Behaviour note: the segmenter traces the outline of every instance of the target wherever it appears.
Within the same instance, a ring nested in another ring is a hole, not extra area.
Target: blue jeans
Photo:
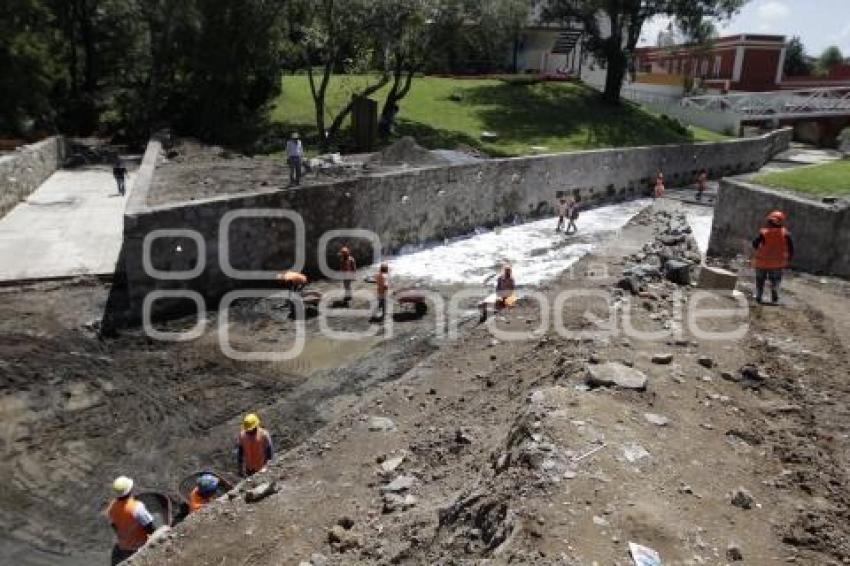
[[[289,171],[290,175],[290,182],[296,184],[296,185],[300,184],[301,176],[301,158],[297,156],[292,156],[288,158]]]

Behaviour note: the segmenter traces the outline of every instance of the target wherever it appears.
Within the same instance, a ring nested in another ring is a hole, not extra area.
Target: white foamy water
[[[709,243],[713,220],[713,209],[708,207],[699,207],[699,208],[688,212],[686,216],[699,249],[702,255],[706,255]]]
[[[591,251],[603,235],[620,229],[639,212],[651,204],[651,200],[643,199],[625,203],[601,207],[582,212],[578,221],[579,233],[568,236],[554,231],[558,218],[551,218],[514,226],[506,227],[450,241],[444,244],[400,255],[389,261],[391,273],[395,276],[423,279],[445,284],[481,284],[487,276],[499,271],[501,265],[507,262],[513,266],[517,282],[522,285],[536,285],[555,277]]]

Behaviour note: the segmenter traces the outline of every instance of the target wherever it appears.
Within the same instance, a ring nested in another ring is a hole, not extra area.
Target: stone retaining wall
[[[54,136],[33,144],[19,147],[16,151],[9,154],[0,156],[0,218],[7,213],[19,203],[24,200],[54,172],[62,166],[66,153],[66,144],[63,136]]]
[[[788,216],[787,225],[793,236],[795,247],[795,257],[791,267],[813,273],[838,275],[844,277],[850,276],[850,203],[841,201],[831,204],[809,199],[799,195],[772,189],[732,179],[724,179],[721,183],[716,206],[708,253],[717,256],[752,255],[751,244],[768,213],[774,210],[781,210]]]
[[[189,289],[199,292],[207,301],[215,301],[230,289],[269,286],[270,281],[239,279],[227,275],[221,265],[219,224],[226,213],[246,209],[296,212],[304,221],[305,271],[316,272],[318,265],[318,243],[323,234],[334,229],[366,229],[379,235],[383,253],[390,253],[410,244],[422,244],[468,233],[478,227],[552,214],[557,191],[576,195],[587,206],[647,195],[657,169],[662,168],[670,185],[691,183],[700,167],[707,167],[714,177],[756,170],[790,144],[791,130],[783,130],[759,137],[722,142],[603,150],[482,161],[477,163],[407,170],[367,176],[321,185],[222,197],[153,207],[143,204],[152,178],[143,173],[154,166],[160,150],[156,140],[149,146],[125,218],[125,260],[131,310],[139,314],[144,297],[154,289]],[[289,266],[295,254],[293,223],[283,218],[241,219],[234,221],[229,232],[229,256],[235,269],[279,271]],[[199,262],[197,242],[185,235],[165,234],[151,243],[149,254],[153,267],[161,272],[154,278],[143,269],[144,244],[152,229],[189,229],[206,250]],[[367,241],[348,239],[361,265],[371,259]],[[200,265],[200,269],[181,280],[166,279],[174,272],[188,272]],[[159,300],[153,312],[169,312],[168,300]],[[330,265],[334,265],[338,241],[326,252]]]

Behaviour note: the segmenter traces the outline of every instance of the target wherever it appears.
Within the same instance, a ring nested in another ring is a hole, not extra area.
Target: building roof
[[[748,33],[716,38],[711,41],[712,45],[718,47],[729,47],[741,45],[755,45],[774,44],[778,46],[782,46],[786,43],[785,36],[779,35],[751,34]],[[639,54],[649,55],[661,52],[668,53],[675,51],[687,51],[698,46],[700,44],[690,43],[685,43],[662,47],[650,46],[638,48],[634,51]]]

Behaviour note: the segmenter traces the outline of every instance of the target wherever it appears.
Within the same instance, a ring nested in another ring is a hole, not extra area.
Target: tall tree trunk
[[[627,69],[628,63],[628,59],[622,52],[618,50],[617,54],[610,54],[607,60],[606,77],[603,99],[610,104],[619,104],[621,96],[622,85]]]

